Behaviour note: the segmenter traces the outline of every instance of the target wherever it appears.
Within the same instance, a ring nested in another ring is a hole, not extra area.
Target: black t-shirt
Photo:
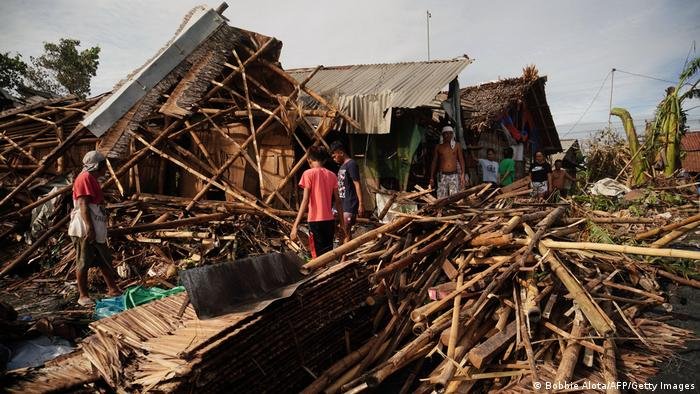
[[[359,206],[359,201],[353,181],[360,181],[360,174],[359,167],[355,161],[350,159],[341,165],[338,174],[338,190],[342,203],[343,211],[355,214],[358,212]]]
[[[548,174],[552,172],[550,163],[545,162],[542,164],[538,164],[537,162],[533,162],[532,166],[530,170],[531,180],[533,182],[543,182],[548,180]]]

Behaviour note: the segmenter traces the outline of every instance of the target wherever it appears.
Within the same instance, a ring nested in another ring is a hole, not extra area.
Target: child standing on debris
[[[568,188],[566,188],[566,181],[575,182],[575,180],[572,176],[568,174],[566,170],[562,169],[562,160],[557,159],[554,164],[556,169],[552,170],[551,179],[552,185],[551,187],[552,191],[559,191],[560,196],[566,197],[568,193]]]
[[[513,149],[510,147],[508,147],[503,150],[504,158],[500,161],[499,166],[499,170],[500,182],[501,186],[506,186],[512,184],[514,180],[515,168],[515,162],[512,157],[513,157]]]
[[[304,191],[300,209],[291,230],[290,238],[293,242],[297,237],[298,227],[304,214],[308,207],[308,221],[310,233],[310,239],[311,257],[315,258],[331,250],[333,246],[335,223],[332,207],[333,199],[341,221],[341,229],[345,228],[343,213],[338,191],[338,180],[334,173],[323,167],[328,157],[327,151],[323,147],[313,146],[308,149],[308,156],[307,161],[310,167],[302,175],[299,185]]]
[[[338,183],[338,193],[342,203],[343,213],[346,227],[344,228],[345,236],[344,242],[350,241],[352,235],[351,228],[356,222],[357,215],[362,216],[364,215],[363,199],[360,181],[360,172],[359,167],[355,161],[350,158],[344,145],[339,141],[335,141],[331,146],[331,156],[336,163],[341,165],[337,175]]]
[[[89,267],[98,267],[101,272],[108,287],[108,295],[117,296],[122,293],[115,282],[111,262],[111,252],[107,244],[107,234],[106,217],[103,206],[104,198],[102,190],[97,178],[105,175],[106,171],[105,157],[97,151],[90,151],[83,157],[83,170],[76,178],[73,185],[73,194],[74,208],[72,212],[68,231],[68,235],[72,238],[76,254],[76,276],[79,295],[78,304],[87,307],[94,306],[94,302],[90,299],[87,289],[87,275]]]
[[[482,174],[482,181],[485,183],[489,183],[495,186],[499,185],[499,163],[495,159],[495,153],[494,149],[489,148],[487,151],[487,159],[478,159]]]
[[[552,180],[551,165],[545,161],[544,154],[539,150],[535,155],[535,160],[532,164],[530,171],[531,185],[534,194],[540,198],[544,199],[551,190]]]

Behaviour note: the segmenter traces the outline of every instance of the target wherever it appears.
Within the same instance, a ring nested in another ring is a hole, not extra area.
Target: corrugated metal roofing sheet
[[[116,90],[112,96],[84,118],[81,123],[96,136],[99,137],[109,130],[112,125],[134,106],[152,88],[188,56],[220,26],[226,22],[214,9],[203,10],[197,9],[182,30],[166,48],[126,82]]]
[[[682,138],[681,143],[683,150],[689,151],[693,151],[700,150],[700,131],[688,131]]]
[[[331,67],[322,69],[308,82],[306,86],[335,103],[343,111],[358,121],[363,128],[359,130],[351,130],[346,127],[347,131],[353,133],[386,134],[390,129],[390,113],[386,112],[392,108],[413,108],[432,105],[436,95],[470,63],[471,59],[459,58],[461,59],[404,63],[358,65]],[[302,81],[312,73],[313,69],[294,69],[286,71],[297,80]]]
[[[578,140],[576,139],[562,139],[560,140],[562,151],[551,156],[552,162],[556,160],[563,160],[566,153],[574,144],[578,142]]]
[[[700,131],[685,132],[687,133],[683,136],[681,143],[684,154],[682,161],[682,166],[686,171],[695,172],[700,172]]]

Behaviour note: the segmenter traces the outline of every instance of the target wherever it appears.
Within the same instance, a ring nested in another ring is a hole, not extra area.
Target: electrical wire
[[[650,79],[658,81],[670,83],[676,85],[677,85],[677,81],[675,82],[655,77],[642,74],[635,73],[624,71],[625,70],[616,69],[616,72],[620,72],[626,74],[639,77]]]
[[[580,117],[568,131],[560,137],[565,137],[573,131],[573,130],[579,123],[588,112],[599,95],[608,79],[612,73],[612,70],[608,72],[608,73],[600,86],[598,90],[586,109]]]

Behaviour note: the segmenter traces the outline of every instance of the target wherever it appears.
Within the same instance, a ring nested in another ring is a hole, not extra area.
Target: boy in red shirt
[[[298,226],[308,207],[308,221],[310,233],[310,245],[312,259],[333,249],[335,222],[332,206],[333,198],[341,223],[341,229],[345,227],[342,208],[339,196],[337,178],[334,173],[323,167],[329,155],[323,147],[313,146],[308,149],[308,156],[307,161],[310,167],[302,175],[299,185],[304,191],[300,209],[291,230],[290,238],[293,242],[297,237]]]
[[[90,151],[83,158],[83,170],[76,178],[73,185],[73,191],[74,209],[71,213],[71,220],[69,225],[68,234],[72,238],[76,253],[76,275],[79,294],[78,304],[87,307],[94,306],[94,302],[90,299],[87,289],[87,275],[89,267],[98,267],[101,271],[109,290],[108,295],[117,296],[122,293],[115,282],[111,262],[111,252],[107,244],[107,235],[106,216],[103,208],[104,198],[102,190],[97,178],[105,175],[106,171],[105,157],[97,151]]]

